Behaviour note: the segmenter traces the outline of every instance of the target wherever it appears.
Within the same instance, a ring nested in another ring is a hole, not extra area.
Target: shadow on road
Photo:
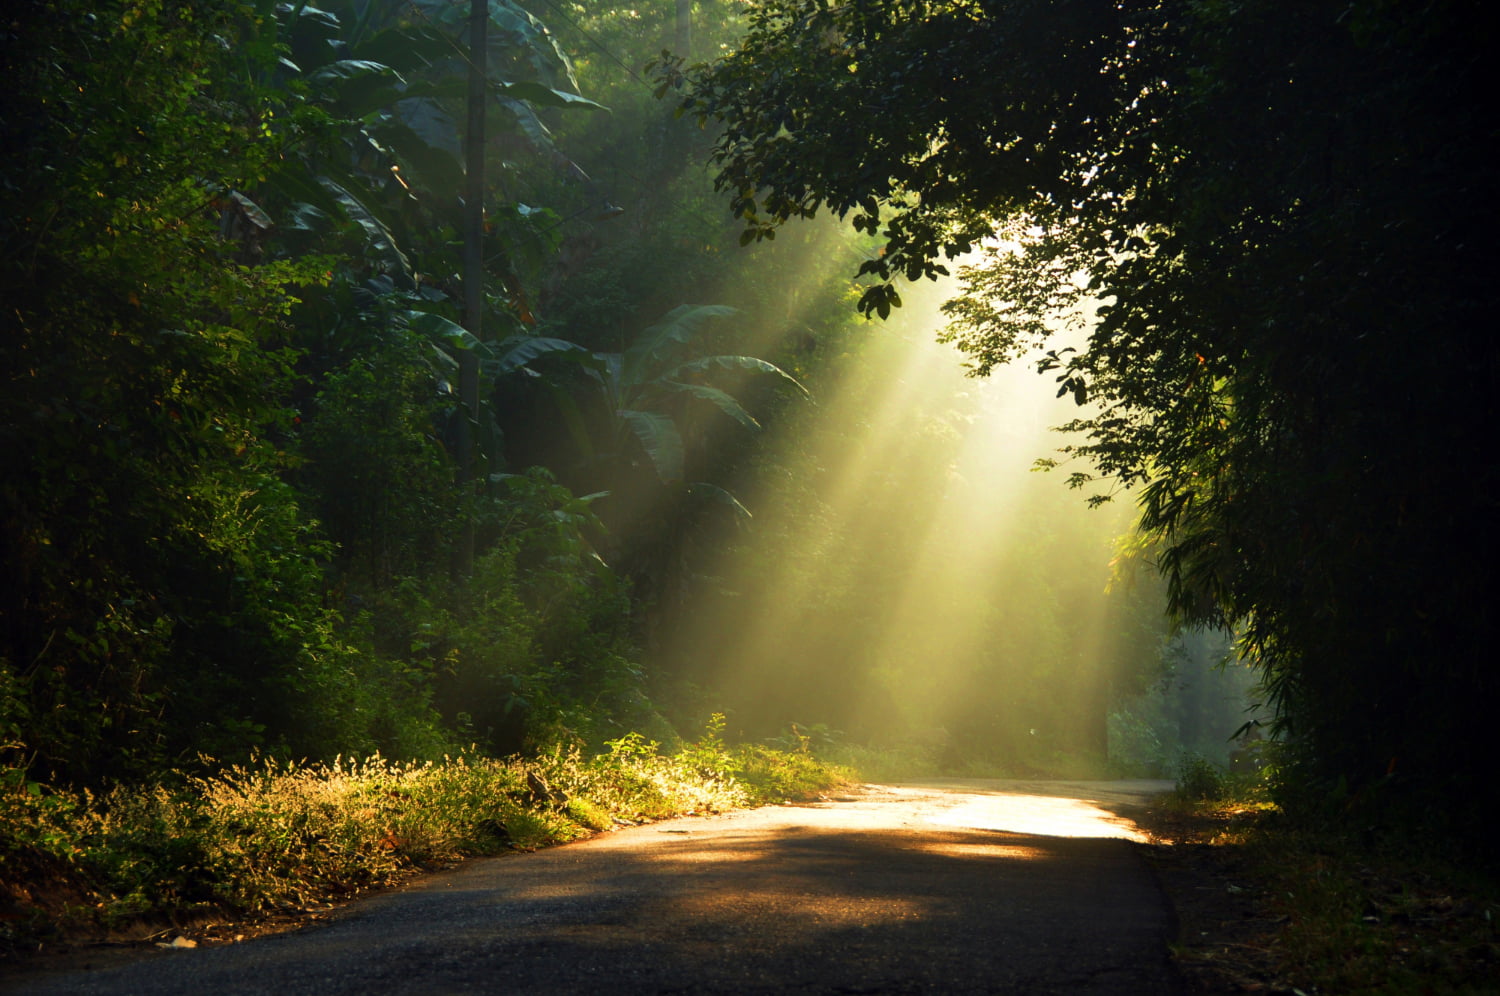
[[[41,993],[558,993],[843,993],[860,992],[1171,993],[1178,987],[1167,960],[1168,915],[1151,875],[1126,840],[1041,835],[943,825],[933,818],[993,808],[999,795],[923,788],[883,788],[845,804],[775,808],[633,828],[536,855],[479,862],[361,905],[325,928],[230,947],[176,953],[116,971],[56,978],[27,991]]]

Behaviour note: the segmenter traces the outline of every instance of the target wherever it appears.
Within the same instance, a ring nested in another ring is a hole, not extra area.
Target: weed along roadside
[[[117,786],[103,793],[69,792],[11,777],[0,792],[0,937],[5,971],[55,955],[129,953],[153,948],[229,942],[306,923],[342,902],[468,857],[538,849],[625,825],[815,796],[845,781],[845,773],[810,756],[756,745],[727,746],[720,738],[722,719],[716,716],[702,738],[668,754],[638,733],[609,742],[607,752],[588,756],[576,747],[554,747],[532,758],[497,759],[468,754],[430,763],[397,763],[378,757],[301,765],[270,760],[179,777],[173,785]]]
[[[953,785],[875,785],[811,803],[762,807],[633,827],[507,860],[478,860],[371,898],[314,929],[248,943],[176,953],[97,971],[38,972],[23,983],[34,996],[132,993],[141,996],[195,996],[200,993],[322,993],[339,996],[373,993],[789,993],[850,992],[1177,993],[1167,952],[1170,918],[1148,869],[1108,813],[1068,793],[1108,790],[1103,783],[1004,783],[956,779]],[[1037,829],[1083,822],[1096,833],[1052,837]],[[1140,796],[1139,783],[1104,797]]]
[[[1500,992],[1500,885],[1492,858],[1487,867],[1470,855],[1400,838],[1356,833],[1333,822],[1317,824],[1289,819],[1267,796],[1264,779],[1222,775],[1197,763],[1184,764],[1174,793],[1131,815],[1153,840],[1142,846],[1175,913],[1178,928],[1172,956],[1188,993],[1417,994],[1491,994]]]

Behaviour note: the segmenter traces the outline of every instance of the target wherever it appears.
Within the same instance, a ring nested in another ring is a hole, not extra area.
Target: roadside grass
[[[1179,780],[1178,791],[1160,802],[1152,829],[1166,845],[1152,849],[1159,876],[1178,909],[1180,933],[1174,954],[1194,992],[1263,991],[1306,994],[1500,994],[1500,884],[1492,873],[1462,860],[1439,840],[1414,841],[1350,830],[1331,821],[1323,826],[1294,825],[1268,800],[1260,779],[1223,778],[1218,791],[1204,796]]]
[[[843,784],[849,775],[808,755],[755,745],[728,747],[718,738],[722,722],[675,754],[661,754],[658,745],[634,734],[610,743],[608,752],[588,757],[576,747],[555,747],[531,759],[455,756],[436,763],[397,763],[377,756],[310,765],[268,759],[148,786],[121,786],[100,794],[37,786],[15,770],[0,773],[0,951],[6,960],[63,942],[85,939],[139,939],[168,934],[209,921],[251,921],[313,910],[465,857],[546,847],[622,825],[810,797]]]
[[[1101,780],[1120,776],[1102,757],[1083,753],[1042,750],[1015,757],[973,757],[958,759],[945,756],[945,745],[910,741],[892,746],[873,746],[841,742],[821,748],[818,754],[834,763],[857,771],[863,780],[876,783],[898,783],[940,778]]]

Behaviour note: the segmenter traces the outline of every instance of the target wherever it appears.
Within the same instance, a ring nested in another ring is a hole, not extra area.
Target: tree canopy
[[[717,178],[754,241],[790,220],[830,210],[884,243],[864,266],[863,311],[884,316],[901,301],[895,282],[965,268],[948,335],[971,355],[976,373],[1039,348],[1041,369],[1098,413],[1079,419],[1074,483],[1108,493],[1134,486],[1181,619],[1243,629],[1243,651],[1261,666],[1296,764],[1286,782],[1312,799],[1344,794],[1406,802],[1471,793],[1488,807],[1495,798],[1484,752],[1454,753],[1450,741],[1484,743],[1500,689],[1492,666],[1496,465],[1487,454],[1496,394],[1493,165],[1486,150],[1496,128],[1477,5],[1454,2],[1275,2],[1051,0],[771,0],[756,7],[741,47],[714,64],[664,66],[662,85],[682,87],[682,109],[718,125]],[[1083,348],[1054,340],[1060,317],[1086,324]]]
[[[437,757],[471,743],[498,753],[638,731],[669,740],[642,658],[664,592],[692,592],[691,536],[742,516],[722,469],[798,383],[759,355],[777,336],[758,336],[771,292],[714,297],[734,234],[730,220],[700,210],[712,194],[686,143],[650,141],[669,114],[635,76],[590,90],[623,108],[614,120],[585,95],[560,38],[516,1],[488,0],[487,73],[474,105],[485,119],[485,170],[465,176],[469,7],[445,2],[64,0],[24,0],[0,23],[0,63],[10,81],[0,101],[0,433],[6,456],[0,477],[0,779],[94,783],[249,755]],[[484,208],[480,279],[468,282],[460,232],[473,206]],[[607,245],[594,223],[623,213],[607,197],[626,201],[635,219],[627,236]],[[483,338],[461,326],[466,288],[480,285]],[[655,51],[661,38],[622,32],[610,42]],[[642,137],[624,153],[608,149],[619,131]],[[479,396],[460,390],[463,369],[478,371]],[[569,115],[608,123],[594,132],[568,124]],[[598,25],[567,22],[581,45]]]

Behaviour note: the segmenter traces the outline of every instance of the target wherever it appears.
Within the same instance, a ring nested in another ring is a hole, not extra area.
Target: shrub
[[[1179,760],[1175,794],[1181,799],[1186,801],[1218,799],[1225,794],[1225,775],[1218,767],[1201,755],[1194,753],[1184,753]]]
[[[726,747],[720,738],[721,717],[716,717],[700,740],[677,754],[662,755],[657,744],[634,732],[610,743],[608,752],[590,757],[576,744],[552,746],[532,759],[497,759],[469,753],[433,762],[393,762],[379,756],[319,763],[290,763],[264,759],[147,786],[118,786],[99,795],[44,788],[13,768],[0,772],[0,852],[7,863],[0,896],[36,912],[26,882],[15,880],[17,867],[69,880],[72,891],[88,901],[69,906],[102,926],[207,907],[244,915],[302,906],[392,883],[421,866],[509,848],[526,850],[576,839],[623,821],[633,822],[815,795],[841,782],[841,774],[805,753],[788,754],[763,746]],[[0,922],[0,941],[21,942],[43,914]]]

